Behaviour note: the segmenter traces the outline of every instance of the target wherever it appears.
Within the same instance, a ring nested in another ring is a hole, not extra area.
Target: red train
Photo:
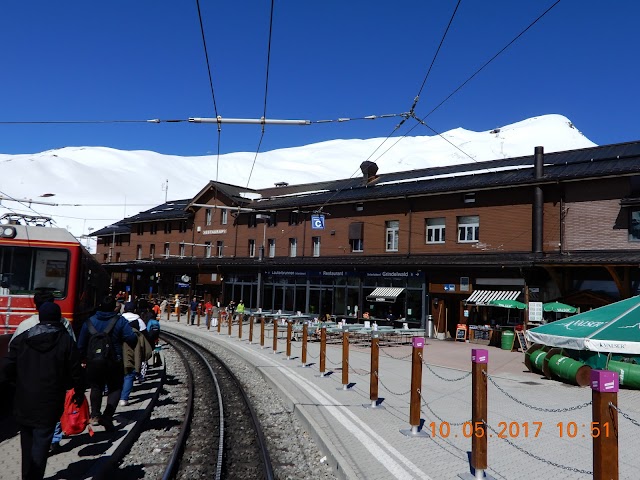
[[[95,306],[108,291],[109,276],[102,267],[74,236],[64,229],[51,227],[12,225],[0,225],[0,333],[12,333],[20,322],[35,313],[33,295],[38,289],[52,292],[65,317],[78,326],[91,314]]]

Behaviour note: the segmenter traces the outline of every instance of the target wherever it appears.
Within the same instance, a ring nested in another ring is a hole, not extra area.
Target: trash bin
[[[545,357],[547,352],[541,349],[534,351],[527,355],[529,356],[529,360],[531,367],[532,372],[543,373],[543,361]]]
[[[501,334],[501,348],[504,350],[512,350],[515,339],[515,335],[513,331],[509,330],[504,330]]]
[[[579,361],[577,361],[563,355],[558,354],[551,356],[548,362],[550,372],[555,376],[580,386],[588,386],[590,382],[590,375],[591,367]]]
[[[430,315],[428,316],[427,327],[427,337],[429,338],[433,338],[433,323],[432,316]]]
[[[624,386],[629,388],[640,389],[640,365],[625,362],[613,361],[609,361],[606,370],[617,372],[619,375],[619,382],[621,386]]]

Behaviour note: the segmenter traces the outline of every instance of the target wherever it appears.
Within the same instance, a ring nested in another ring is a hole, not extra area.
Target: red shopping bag
[[[61,429],[65,435],[76,435],[82,433],[89,424],[90,422],[90,416],[88,404],[86,397],[80,408],[73,402],[74,393],[75,393],[73,389],[67,391],[65,401],[64,411],[60,420],[61,422]],[[93,431],[90,425],[89,427],[89,432],[92,437]]]

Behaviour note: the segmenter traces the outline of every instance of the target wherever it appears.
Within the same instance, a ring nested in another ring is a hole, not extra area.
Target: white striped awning
[[[397,298],[404,290],[404,288],[394,287],[378,287],[371,292],[367,297],[367,301],[376,302],[386,302],[391,303],[395,302]]]
[[[477,290],[472,293],[472,295],[465,301],[469,304],[473,304],[483,306],[487,306],[489,301],[496,300],[514,300],[520,295],[521,291],[499,291],[481,290]]]

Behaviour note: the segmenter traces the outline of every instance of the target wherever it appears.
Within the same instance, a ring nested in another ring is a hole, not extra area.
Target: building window
[[[221,217],[220,217],[222,226],[223,225],[226,225],[228,222],[228,210],[224,209],[221,209]]]
[[[351,252],[363,252],[363,244],[364,222],[354,222],[349,225],[349,239],[351,250]]]
[[[166,221],[164,227],[164,233],[167,234],[172,232],[172,225],[170,221]]]
[[[628,232],[628,238],[630,242],[640,242],[640,209],[631,209],[630,214]]]
[[[170,255],[170,243],[165,243],[164,246],[164,254],[167,259]]]
[[[461,243],[479,242],[479,216],[463,216],[458,218],[458,242]]]
[[[205,224],[206,226],[210,226],[212,223],[212,210],[210,209],[206,209],[205,212]]]
[[[254,239],[250,239],[248,242],[248,254],[250,258],[254,258],[255,257],[256,247],[256,242]]]
[[[109,260],[108,255],[109,254],[105,253],[103,255],[103,263],[109,263]]]
[[[277,224],[277,213],[275,212],[271,212],[269,213],[268,226],[276,226]]]
[[[180,233],[184,233],[187,232],[187,221],[185,220],[181,220],[179,223],[179,231]]]
[[[180,243],[179,254],[179,255],[181,258],[185,256],[185,245],[184,243]]]
[[[205,242],[205,256],[206,258],[210,258],[212,254],[212,246],[210,241],[206,241],[208,242]]]
[[[249,216],[248,223],[248,228],[253,228],[257,227],[257,217],[255,213],[251,213]]]
[[[121,235],[117,236],[116,237],[115,245],[118,246],[122,246],[123,240],[123,236]]]
[[[137,232],[136,232],[138,236],[143,235],[144,231],[144,224],[140,223],[136,225],[136,228]]]
[[[394,252],[398,251],[399,237],[399,221],[385,221],[386,227],[386,252]]]
[[[293,211],[289,213],[289,225],[295,226],[293,225],[298,225],[299,221],[299,212],[297,211]]]
[[[155,244],[150,244],[150,248],[149,253],[150,258],[152,261],[155,257]]]
[[[224,242],[219,240],[219,241],[216,242],[217,256],[218,258],[223,257]]]
[[[426,221],[426,243],[429,244],[445,243],[445,218],[427,218]]]
[[[351,239],[350,242],[351,252],[363,252],[363,240],[361,239]]]
[[[157,223],[151,223],[150,226],[150,234],[153,235],[157,234]]]
[[[119,262],[120,262],[121,258],[121,254],[122,253],[118,252],[116,254],[116,260],[114,261]]]
[[[297,239],[295,238],[289,238],[289,256],[292,257],[296,257],[297,255]]]
[[[141,260],[142,258],[142,245],[137,245],[136,254],[136,258],[137,260]]]
[[[312,253],[313,257],[319,257],[320,255],[321,241],[321,237],[317,236],[313,237],[312,238]]]
[[[271,258],[275,257],[275,253],[276,241],[275,239],[268,239],[268,256]]]

